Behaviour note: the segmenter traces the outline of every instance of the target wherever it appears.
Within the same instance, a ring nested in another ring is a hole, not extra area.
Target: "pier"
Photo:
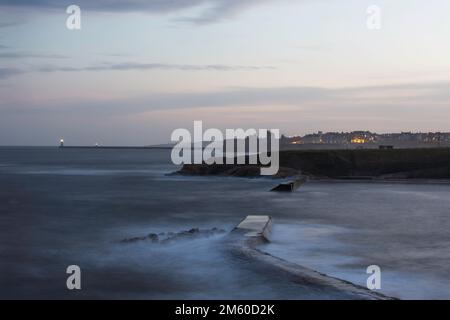
[[[232,230],[228,236],[226,244],[229,251],[234,256],[249,267],[255,268],[255,271],[262,272],[269,278],[273,277],[277,281],[285,281],[294,285],[298,285],[300,290],[306,290],[343,299],[370,300],[393,300],[394,298],[389,297],[377,292],[341,279],[333,277],[271,255],[263,251],[264,244],[270,242],[270,234],[272,229],[273,221],[272,217],[265,215],[249,215],[243,220]]]

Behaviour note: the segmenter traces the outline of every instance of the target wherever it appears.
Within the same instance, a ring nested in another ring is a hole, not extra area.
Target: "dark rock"
[[[152,234],[154,233],[148,235],[148,239],[152,241],[151,242],[155,243],[159,242],[159,238],[157,234]]]
[[[120,241],[123,243],[132,243],[140,241],[150,241],[153,243],[158,243],[163,244],[180,240],[185,239],[193,239],[199,237],[208,237],[213,236],[218,234],[222,234],[226,232],[225,230],[214,227],[215,228],[203,230],[198,228],[194,228],[176,233],[172,232],[155,234],[156,233],[152,233],[145,237],[139,237],[127,238]]]
[[[141,241],[147,240],[147,237],[135,237],[131,238],[124,239],[120,242],[127,243],[131,243]]]

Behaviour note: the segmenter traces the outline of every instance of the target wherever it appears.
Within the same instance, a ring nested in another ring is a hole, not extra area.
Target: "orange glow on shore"
[[[364,144],[366,142],[365,139],[361,138],[353,138],[351,141],[352,144]]]

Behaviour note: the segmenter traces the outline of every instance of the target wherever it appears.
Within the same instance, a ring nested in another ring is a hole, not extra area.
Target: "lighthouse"
[[[64,139],[60,139],[60,143],[59,147],[62,148],[64,147]]]

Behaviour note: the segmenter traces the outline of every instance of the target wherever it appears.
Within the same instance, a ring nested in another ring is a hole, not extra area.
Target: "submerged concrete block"
[[[272,225],[272,217],[265,215],[249,215],[236,226],[235,230],[243,231],[245,237],[259,238],[263,238],[264,240],[269,241],[269,237]]]
[[[285,183],[280,184],[271,190],[271,191],[284,192],[293,192],[296,190],[307,181],[306,177],[305,177],[301,176],[303,177],[298,177],[298,178],[292,181]]]

